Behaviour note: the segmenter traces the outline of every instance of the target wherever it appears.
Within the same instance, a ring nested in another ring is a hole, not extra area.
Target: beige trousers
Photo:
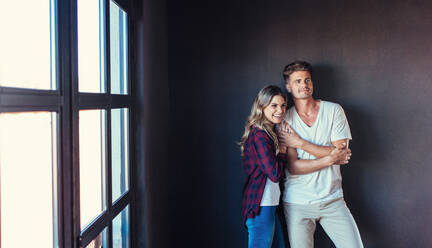
[[[327,234],[334,243],[337,248],[363,248],[360,234],[354,219],[343,198],[339,198],[327,202],[307,205],[299,204],[293,204],[284,202],[284,210],[287,226],[289,240],[291,248],[314,248],[314,234],[316,226],[316,222],[319,222]]]

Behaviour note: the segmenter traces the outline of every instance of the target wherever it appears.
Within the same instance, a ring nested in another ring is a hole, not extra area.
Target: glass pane
[[[127,47],[127,14],[122,10],[112,1],[110,1],[110,52],[111,74],[111,94],[128,94],[127,83]]]
[[[80,172],[80,188],[81,222],[81,230],[105,209],[105,146],[106,124],[106,115],[104,110],[83,110],[79,112],[79,150]]]
[[[128,123],[129,123],[128,113],[128,109],[113,109],[111,113],[112,113],[112,202],[116,201],[119,197],[129,189],[129,162],[129,149],[128,145],[129,139]]]
[[[107,233],[107,229],[105,228],[103,232],[98,235],[95,239],[88,244],[85,248],[104,248],[108,247]]]
[[[104,28],[103,11],[100,11],[99,7],[104,5],[98,0],[78,0],[78,61],[79,83],[79,92],[87,92],[98,93],[105,92],[105,84],[103,76],[104,75],[103,70],[104,46],[103,38],[104,36]]]
[[[0,179],[1,231],[0,246],[4,248],[27,247],[58,247],[57,236],[57,204],[56,197],[57,187],[56,183],[57,153],[56,149],[57,141],[57,120],[55,113],[45,112],[29,112],[25,113],[0,113]]]
[[[55,49],[55,27],[55,14],[54,1],[46,0],[24,0],[22,1],[0,1],[0,32],[1,36],[0,43],[0,86],[41,89],[55,89],[55,82],[51,78],[55,72],[52,67]]]
[[[113,247],[120,248],[128,248],[129,246],[129,206],[127,206],[119,215],[114,218],[113,223]]]

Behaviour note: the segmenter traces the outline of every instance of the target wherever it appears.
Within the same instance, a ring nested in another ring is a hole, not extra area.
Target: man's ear
[[[291,87],[288,81],[287,81],[285,85],[288,92],[291,93],[292,91]]]

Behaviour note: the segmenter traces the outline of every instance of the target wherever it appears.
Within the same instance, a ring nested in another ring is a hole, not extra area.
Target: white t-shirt
[[[314,204],[338,198],[343,197],[343,193],[341,184],[342,180],[340,169],[340,165],[333,165],[308,174],[298,175],[291,175],[288,170],[285,170],[286,176],[284,183],[285,187],[283,197],[284,202],[299,204]],[[285,119],[288,123],[297,133],[301,138],[316,145],[327,146],[332,146],[332,141],[344,139],[352,139],[349,125],[342,107],[338,104],[321,100],[318,114],[316,120],[311,127],[305,124],[298,114],[294,106],[289,109],[286,114]],[[301,149],[297,149],[298,159],[315,159],[314,156]]]
[[[260,206],[275,206],[279,205],[280,195],[280,190],[279,183],[276,183],[267,178],[266,183],[261,201]]]

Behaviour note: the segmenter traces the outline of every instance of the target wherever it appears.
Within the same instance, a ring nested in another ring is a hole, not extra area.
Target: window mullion
[[[21,89],[9,89],[0,87],[0,112],[10,112],[33,111],[56,111],[58,108],[62,101],[62,97],[57,94],[59,93],[54,91],[50,92],[48,91],[44,91]]]
[[[112,211],[112,137],[111,110],[108,106],[107,111],[107,130],[106,145],[107,149],[106,158],[106,182],[105,186],[106,190],[106,202],[107,210],[110,214]],[[112,247],[112,222],[110,219],[110,223],[108,226],[108,237],[109,247]]]
[[[128,175],[130,188],[129,186],[130,202],[129,200],[130,208],[130,220],[138,220],[134,216],[138,216],[136,213],[136,175],[137,175],[135,163],[137,162],[135,149],[132,149],[136,143],[136,140],[133,135],[130,135],[129,141],[129,173]],[[134,30],[134,25],[132,21],[133,11],[128,11],[130,17],[126,20],[128,28],[127,33],[127,42],[128,47],[127,52],[127,62],[129,66],[127,68],[127,84],[128,94],[132,99],[137,97],[134,93],[135,85],[132,85],[131,80],[132,82],[132,65],[135,65],[135,55],[129,56],[129,52],[133,51],[134,45],[134,37],[135,35]],[[128,124],[129,134],[136,133],[135,128],[136,119],[135,110],[135,101],[133,101],[132,104],[128,110],[129,112],[129,120]],[[136,225],[129,221],[130,239],[130,247],[134,247],[134,244],[136,244]]]
[[[104,30],[105,38],[104,36],[105,46],[105,51],[104,70],[106,82],[107,89],[106,94],[111,95],[111,68],[110,37],[110,26],[109,22],[110,18],[110,0],[104,0],[106,1],[101,0],[104,4],[103,13],[105,18],[104,25]],[[107,157],[108,155],[106,166],[107,164],[107,182],[106,186],[107,198],[106,196],[107,204],[107,208],[110,213],[112,212],[112,138],[111,103],[107,110],[107,114],[108,118],[107,123],[108,125],[107,130],[108,128],[107,147]],[[113,236],[112,219],[114,216],[109,220],[108,231],[108,247],[113,248]]]
[[[78,84],[77,36],[77,0],[69,0],[67,1],[57,1],[58,10],[57,8],[58,51],[57,55],[58,61],[57,65],[58,71],[57,75],[59,88],[63,97],[63,105],[61,113],[61,136],[62,148],[61,157],[62,163],[59,168],[60,204],[61,213],[59,215],[62,230],[59,233],[60,248],[74,248],[78,247],[79,228],[80,228],[79,217],[79,207],[78,154],[78,99],[77,97]]]
[[[103,72],[105,76],[106,84],[106,94],[110,95],[111,93],[111,70],[110,63],[111,65],[110,52],[110,27],[109,23],[110,17],[110,13],[109,6],[110,0],[100,0],[101,4],[102,7],[103,5],[103,10],[102,14],[104,18],[103,22],[104,37],[101,37],[102,42],[104,42],[104,49],[105,47],[104,56],[104,62],[102,66],[103,66],[104,70]]]

